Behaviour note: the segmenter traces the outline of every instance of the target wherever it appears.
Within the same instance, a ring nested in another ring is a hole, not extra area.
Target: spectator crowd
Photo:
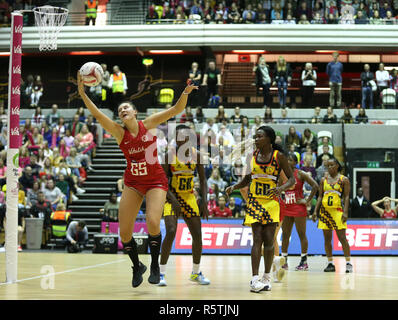
[[[45,227],[49,226],[52,213],[60,210],[65,211],[72,202],[78,200],[78,195],[85,192],[83,186],[87,176],[87,172],[95,170],[91,167],[93,155],[95,151],[97,138],[97,128],[92,115],[85,116],[83,109],[79,109],[70,121],[64,118],[60,113],[57,105],[53,104],[50,112],[46,117],[42,113],[41,108],[37,106],[32,117],[21,121],[19,129],[21,144],[19,151],[19,165],[18,170],[19,178],[18,211],[20,228],[23,228],[23,221],[25,217],[43,218]],[[7,163],[6,155],[7,149],[7,122],[2,121],[0,125],[1,129],[0,148],[0,228],[4,227],[6,205],[7,187],[6,183]]]
[[[391,25],[397,23],[398,9],[398,0],[270,0],[154,0],[150,5],[146,14],[146,23],[157,23],[190,24],[202,23],[211,24],[358,24]],[[0,0],[0,27],[9,27],[12,10],[30,10],[35,7],[47,4],[47,0]],[[95,24],[98,2],[90,0],[85,2],[86,25]],[[24,15],[25,25],[34,25],[33,14]]]
[[[398,13],[398,2],[393,0],[302,0],[298,1],[290,0],[225,0],[221,1],[199,0],[155,0],[149,6],[146,18],[147,23],[157,23],[192,24],[198,23],[213,24],[379,24],[396,24]]]

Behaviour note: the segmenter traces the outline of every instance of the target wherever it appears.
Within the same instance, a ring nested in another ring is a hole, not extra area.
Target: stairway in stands
[[[227,102],[234,103],[234,102],[239,103],[245,102],[245,97],[256,96],[256,88],[253,84],[255,80],[254,78],[253,71],[254,63],[248,62],[226,62],[223,67],[222,84],[222,96],[227,98]]]
[[[83,187],[86,191],[84,194],[77,195],[79,200],[75,201],[68,207],[72,212],[72,218],[75,220],[82,220],[86,221],[89,234],[89,247],[93,246],[93,235],[100,231],[102,217],[99,210],[104,207],[105,202],[109,199],[111,192],[115,192],[117,180],[122,177],[126,166],[126,161],[114,138],[106,138],[101,145],[97,147],[96,155],[93,159],[93,167],[96,172],[89,172]]]

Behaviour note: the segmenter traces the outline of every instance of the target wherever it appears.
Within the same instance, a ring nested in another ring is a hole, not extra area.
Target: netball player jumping
[[[151,271],[148,281],[153,284],[159,283],[160,276],[158,260],[161,244],[160,222],[168,188],[168,182],[164,170],[158,161],[156,143],[156,138],[148,130],[154,129],[160,124],[165,122],[183,111],[187,103],[188,96],[197,86],[189,85],[185,88],[177,103],[171,108],[154,114],[142,121],[137,120],[137,110],[131,102],[122,102],[118,108],[118,115],[123,124],[121,125],[113,121],[97,108],[87,95],[79,72],[77,72],[78,91],[88,109],[103,127],[107,131],[115,138],[127,161],[127,167],[124,174],[124,181],[125,187],[122,193],[119,210],[119,217],[120,235],[125,251],[129,256],[133,264],[133,270],[132,286],[137,288],[143,281],[142,276],[146,270],[146,266],[139,261],[136,242],[132,236],[136,218],[144,198],[146,196],[146,220],[149,236],[149,244],[151,255]]]

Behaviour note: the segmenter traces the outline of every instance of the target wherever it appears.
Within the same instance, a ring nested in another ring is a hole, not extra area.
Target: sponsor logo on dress
[[[21,66],[19,65],[15,66],[13,68],[13,74],[21,74]]]
[[[143,142],[147,142],[148,140],[148,136],[147,135],[143,135],[141,139],[142,139]]]
[[[143,147],[139,147],[137,148],[131,148],[128,150],[129,154],[134,154],[139,153],[144,151],[146,149]]]

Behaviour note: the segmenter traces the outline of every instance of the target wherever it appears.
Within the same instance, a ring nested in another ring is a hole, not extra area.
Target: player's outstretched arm
[[[147,119],[143,120],[143,122],[147,130],[156,128],[159,124],[163,123],[174,117],[180,113],[185,109],[188,99],[189,94],[194,90],[199,88],[193,85],[188,85],[184,90],[177,102],[174,106],[168,109],[154,114],[148,117]]]
[[[81,77],[79,70],[77,73],[78,91],[85,105],[90,112],[96,120],[100,123],[103,128],[107,131],[116,139],[119,144],[123,138],[124,131],[122,127],[118,124],[105,115],[102,111],[100,111],[97,107],[91,100],[85,92],[83,81]]]

